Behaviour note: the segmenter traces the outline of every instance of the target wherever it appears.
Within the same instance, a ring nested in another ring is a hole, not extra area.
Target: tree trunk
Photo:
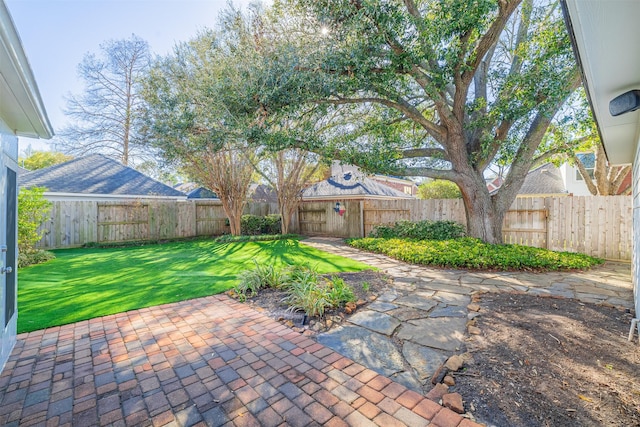
[[[283,206],[280,213],[281,217],[281,233],[284,235],[288,234],[290,222],[290,217],[287,212],[289,211]]]
[[[467,233],[470,237],[474,237],[491,244],[502,244],[502,229],[504,216],[508,207],[495,206],[494,202],[486,187],[483,178],[470,178],[458,183],[462,194],[463,201],[465,205],[467,225]],[[481,186],[477,183],[477,179],[482,180]]]

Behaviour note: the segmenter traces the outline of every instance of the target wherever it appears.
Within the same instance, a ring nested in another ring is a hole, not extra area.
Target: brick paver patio
[[[137,310],[20,335],[11,357],[0,378],[0,426],[110,425],[119,426],[201,426],[304,426],[317,425],[392,426],[396,425],[470,427],[476,424],[373,371],[354,362],[252,309],[225,296],[214,296]]]

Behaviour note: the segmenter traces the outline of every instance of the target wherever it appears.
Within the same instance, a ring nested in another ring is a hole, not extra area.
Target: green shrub
[[[265,216],[247,215],[243,215],[241,219],[241,233],[244,235],[256,235],[267,234],[272,235],[280,233],[281,229],[281,222],[280,215],[274,214]]]
[[[18,195],[18,245],[19,257],[18,264],[22,267],[29,265],[47,261],[56,257],[52,253],[39,250],[34,247],[42,236],[42,232],[38,230],[39,226],[48,218],[52,204],[44,198],[43,194],[47,189],[40,187],[22,188]]]
[[[34,249],[33,251],[29,252],[19,252],[18,257],[18,267],[21,268],[29,266],[46,262],[50,260],[55,259],[55,255],[51,252],[47,251]]]
[[[394,258],[410,263],[455,268],[546,271],[589,268],[604,261],[581,253],[557,252],[539,248],[517,245],[493,245],[485,243],[478,239],[465,237],[457,239],[437,241],[433,240],[426,240],[420,241],[394,238],[390,239],[378,238],[348,239],[348,244],[354,247],[378,253],[382,253]]]
[[[463,225],[453,221],[436,221],[424,220],[419,222],[403,221],[398,221],[392,226],[375,226],[368,237],[381,238],[404,238],[420,240],[446,240],[459,238],[465,236],[465,228]]]

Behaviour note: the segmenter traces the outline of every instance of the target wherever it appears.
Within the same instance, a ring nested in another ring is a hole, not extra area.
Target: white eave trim
[[[0,62],[0,74],[9,84],[9,88],[19,105],[11,106],[12,110],[22,112],[26,119],[19,122],[31,124],[28,128],[21,125],[17,129],[12,122],[7,123],[18,136],[49,139],[54,135],[53,129],[50,123],[32,71],[25,53],[19,36],[4,1],[0,0],[0,57],[5,57],[9,60]],[[13,100],[5,100],[4,102],[16,102]]]

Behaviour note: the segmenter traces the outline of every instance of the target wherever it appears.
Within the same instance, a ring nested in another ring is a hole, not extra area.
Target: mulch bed
[[[580,302],[568,299],[548,298],[522,294],[503,293],[499,294],[483,294],[479,299],[481,311],[475,322],[482,332],[468,343],[474,359],[464,371],[455,376],[456,385],[451,389],[463,396],[466,410],[472,413],[478,421],[498,426],[640,426],[640,346],[635,335],[633,343],[627,340],[632,314],[617,308]]]
[[[327,311],[323,319],[317,318],[306,319],[306,323],[302,325],[303,317],[300,313],[291,313],[281,301],[286,295],[285,291],[273,289],[264,289],[259,292],[257,296],[246,299],[248,303],[258,310],[271,317],[286,323],[295,330],[302,333],[306,331],[319,332],[326,331],[341,324],[347,316],[351,313],[343,308]],[[325,277],[338,277],[344,280],[353,290],[359,307],[371,301],[388,289],[390,282],[390,278],[382,273],[371,270],[330,274]]]

